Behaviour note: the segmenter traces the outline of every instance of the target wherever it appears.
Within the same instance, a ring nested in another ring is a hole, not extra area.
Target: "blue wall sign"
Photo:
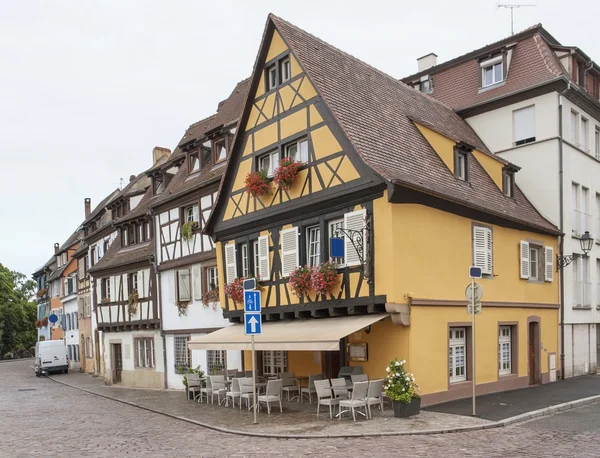
[[[244,292],[244,312],[261,312],[261,298],[260,291],[248,290]]]
[[[469,274],[470,278],[482,278],[482,269],[479,267],[471,266],[469,270]]]
[[[244,313],[245,331],[245,335],[257,335],[261,334],[262,330],[262,319],[260,313]]]
[[[330,257],[337,258],[344,258],[345,253],[344,252],[344,239],[342,238],[333,237],[331,238],[330,239]]]

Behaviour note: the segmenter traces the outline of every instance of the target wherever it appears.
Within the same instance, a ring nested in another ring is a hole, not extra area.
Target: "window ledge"
[[[472,381],[468,380],[465,381],[449,382],[449,386],[448,389],[451,390],[459,389],[463,389],[467,387],[472,386]]]
[[[528,279],[527,278],[527,282],[530,284],[545,284],[546,282],[544,280]]]
[[[590,310],[593,308],[590,306],[579,306],[575,305],[571,308],[574,310]]]
[[[503,80],[503,81],[487,86],[483,87],[479,89],[478,94],[480,94],[488,91],[505,85],[506,84],[506,80]]]
[[[499,380],[502,379],[518,378],[518,374],[516,373],[510,373],[508,374],[499,374]]]

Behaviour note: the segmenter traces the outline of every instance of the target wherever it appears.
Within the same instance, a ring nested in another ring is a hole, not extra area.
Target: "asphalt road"
[[[58,384],[49,379],[36,379],[28,361],[0,363],[0,457],[178,457],[231,457],[254,456],[269,457],[329,456],[355,457],[442,456],[467,457],[600,457],[600,403],[513,427],[465,433],[436,435],[338,439],[264,439],[220,433],[134,407],[85,393],[79,390]]]

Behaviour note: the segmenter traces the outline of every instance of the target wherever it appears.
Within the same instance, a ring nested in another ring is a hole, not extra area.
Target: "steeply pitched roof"
[[[51,272],[54,270],[56,263],[56,256],[54,255],[49,258],[49,259],[45,264],[37,269],[33,272],[32,277],[36,277],[41,276],[42,273],[46,271]]]
[[[102,210],[106,208],[106,206],[120,194],[120,189],[115,189],[104,198],[94,209],[90,214],[84,221],[83,224],[91,221],[97,217]]]
[[[82,238],[83,234],[79,227],[77,229],[60,247],[57,254],[59,254],[67,250],[72,246],[75,244]]]
[[[564,68],[550,47],[559,43],[545,31],[541,25],[536,25],[520,33],[435,66],[413,75],[401,79],[408,83],[420,80],[420,76],[429,75],[433,78],[433,97],[448,105],[457,111],[511,94],[541,85],[567,76]],[[478,58],[495,51],[499,51],[505,47],[512,49],[512,54],[508,68],[507,78],[503,84],[488,89],[480,90],[480,80],[481,70]]]
[[[122,267],[143,261],[148,261],[152,259],[154,251],[153,248],[154,244],[153,241],[126,247],[121,247],[121,235],[119,234],[115,239],[100,261],[90,268],[90,273],[97,273],[107,269]]]
[[[506,197],[476,160],[471,161],[470,186],[456,179],[417,128],[414,122],[424,125],[457,142],[465,143],[501,162],[506,161],[491,154],[472,128],[449,107],[409,87],[403,83],[275,16],[271,15],[271,19],[328,106],[342,129],[366,164],[388,181],[415,189],[489,213],[555,233],[556,227],[540,215],[518,188],[513,199]]]

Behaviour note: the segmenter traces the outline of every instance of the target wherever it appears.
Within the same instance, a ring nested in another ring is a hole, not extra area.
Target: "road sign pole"
[[[256,384],[256,365],[255,344],[255,340],[254,335],[251,335],[251,346],[252,360],[252,364],[253,370],[252,368],[253,390],[253,424],[257,424],[257,407]]]
[[[474,280],[475,279],[471,278],[471,287],[472,293],[471,297],[472,319],[472,334],[471,338],[472,342],[472,380],[473,378],[472,387],[472,415],[476,417],[476,372],[475,341],[475,301]]]

